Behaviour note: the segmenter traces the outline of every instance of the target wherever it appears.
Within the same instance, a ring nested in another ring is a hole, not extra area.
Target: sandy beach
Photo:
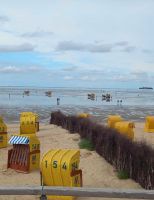
[[[137,183],[130,179],[125,180],[121,180],[117,178],[116,170],[108,163],[94,151],[80,150],[81,155],[80,160],[80,167],[83,171],[83,186],[88,187],[103,187],[112,188],[141,189],[141,186]],[[40,130],[37,134],[40,140],[41,144],[41,159],[43,154],[52,149],[62,148],[77,149],[79,148],[78,145],[80,138],[78,134],[69,134],[67,130],[61,128],[54,125],[44,124],[40,124]],[[16,186],[20,185],[21,186],[40,185],[40,176],[39,171],[33,171],[29,174],[19,173],[11,169],[7,169],[7,158],[8,150],[11,146],[7,148],[0,149],[0,185],[3,186]],[[154,146],[154,133],[144,133],[143,129],[144,123],[136,123],[135,134],[135,140],[141,141],[146,140],[150,145]],[[18,200],[16,199],[28,200],[39,199],[39,196],[0,196],[0,199],[5,200]],[[8,124],[8,132],[9,136],[15,133],[19,133],[19,124]],[[77,198],[79,200],[93,200],[97,198]],[[106,199],[104,198],[99,198],[97,199]]]
[[[67,200],[71,199],[76,200],[123,200],[122,195],[130,199],[137,198],[150,198],[154,200],[154,44],[154,7],[154,0],[115,0],[45,0],[34,0],[20,1],[0,0],[0,182],[1,192],[12,193],[26,193],[22,195],[0,195],[0,200],[38,200],[52,189],[43,190],[43,186],[52,186],[56,194],[48,196],[48,200]],[[116,196],[120,198],[71,197],[65,196],[60,198],[55,187],[66,186],[62,189],[67,196],[66,187],[72,186],[72,194],[77,195],[74,186],[79,187],[78,195],[97,195]],[[26,195],[27,193],[39,194],[39,190],[42,195]]]

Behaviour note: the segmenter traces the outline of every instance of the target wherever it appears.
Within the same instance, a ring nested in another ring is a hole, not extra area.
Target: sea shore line
[[[149,116],[154,115],[154,107],[150,106],[124,106],[126,105],[118,106],[107,105],[97,106],[82,106],[76,105],[78,106],[72,105],[64,105],[56,106],[58,105],[52,106],[24,106],[26,107],[2,105],[0,109],[0,114],[4,119],[7,123],[18,123],[19,119],[19,116],[21,112],[25,112],[30,111],[38,113],[40,117],[40,121],[43,123],[49,123],[50,119],[51,112],[57,111],[59,110],[63,112],[64,114],[69,115],[76,115],[79,113],[89,113],[93,119],[99,123],[106,123],[106,122],[108,115],[113,115],[117,114],[120,115],[126,120],[137,122],[142,122],[144,123],[146,115],[147,116]]]

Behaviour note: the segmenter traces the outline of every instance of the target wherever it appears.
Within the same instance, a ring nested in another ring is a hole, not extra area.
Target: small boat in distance
[[[151,87],[141,87],[138,89],[154,89]]]

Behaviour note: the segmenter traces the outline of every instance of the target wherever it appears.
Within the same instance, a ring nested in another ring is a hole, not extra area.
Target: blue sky
[[[38,86],[59,87],[75,87],[128,88],[137,88],[141,86],[154,86],[154,11],[154,0],[131,0],[127,1],[119,0],[77,0],[48,0],[44,1],[38,0],[28,1],[22,1],[16,0],[12,1],[6,0],[4,1],[0,0],[0,85]]]

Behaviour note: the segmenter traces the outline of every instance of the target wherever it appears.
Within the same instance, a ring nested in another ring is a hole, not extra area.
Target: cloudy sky
[[[90,87],[113,88],[137,88],[141,86],[154,86],[154,0],[57,0],[28,0],[24,1],[18,0],[0,0],[0,85],[27,86],[75,87]]]

